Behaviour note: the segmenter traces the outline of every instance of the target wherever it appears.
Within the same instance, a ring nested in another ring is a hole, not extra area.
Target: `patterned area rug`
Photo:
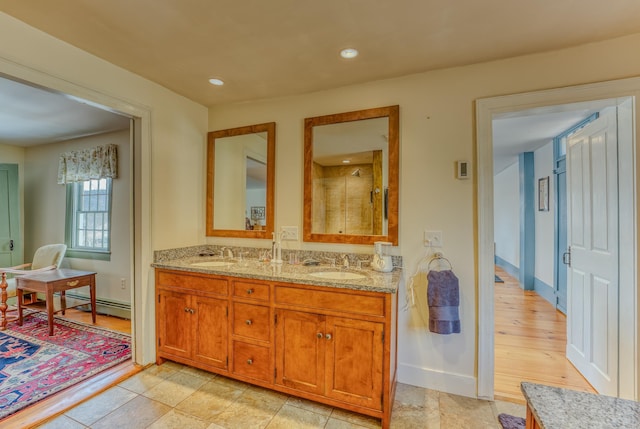
[[[49,336],[46,313],[33,313],[26,317],[22,326],[10,322],[8,330],[0,331],[0,419],[126,360],[131,358],[131,340],[129,335],[98,328],[93,326],[55,318],[54,336]]]

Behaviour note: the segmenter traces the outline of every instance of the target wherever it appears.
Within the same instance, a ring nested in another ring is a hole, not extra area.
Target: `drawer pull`
[[[249,319],[245,321],[246,324],[250,326],[251,324],[252,326],[252,320]]]
[[[79,280],[74,280],[76,281],[71,281],[67,282],[67,286],[73,287],[79,284]]]
[[[191,310],[187,307],[185,307],[184,310],[185,312],[189,312]]]
[[[323,338],[324,334],[323,336],[323,333],[319,332],[318,334],[317,332],[317,338],[319,339]]]
[[[248,365],[252,365],[253,363],[253,359],[248,359],[247,362]]]
[[[332,339],[332,335],[328,333],[328,335],[327,333],[325,337],[327,340],[331,340]]]
[[[247,289],[246,293],[250,295],[254,293],[254,291],[251,287],[250,289]]]

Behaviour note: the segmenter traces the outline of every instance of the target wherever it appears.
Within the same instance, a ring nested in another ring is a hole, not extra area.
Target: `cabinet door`
[[[183,293],[161,290],[158,293],[157,326],[158,347],[159,351],[173,355],[188,358],[191,353],[191,328],[190,296]]]
[[[325,395],[339,400],[380,410],[382,409],[383,361],[384,340],[383,336],[384,324],[379,323],[327,316],[326,321],[325,343],[326,349],[326,388]]]
[[[227,300],[194,296],[192,299],[192,307],[195,311],[192,315],[194,336],[193,359],[206,364],[220,368],[227,368],[228,344],[228,305]]]
[[[277,317],[276,334],[276,383],[303,391],[320,394],[324,394],[324,330],[324,316],[308,313],[294,311],[278,310],[276,313]]]

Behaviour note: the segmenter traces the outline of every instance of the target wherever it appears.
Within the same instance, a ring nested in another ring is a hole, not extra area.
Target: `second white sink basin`
[[[207,261],[195,263],[190,264],[193,266],[200,267],[227,267],[232,265],[236,262],[232,261],[223,261],[220,260],[216,261]]]
[[[323,271],[319,272],[316,272],[308,274],[314,277],[326,279],[339,280],[353,280],[366,278],[366,275],[361,274],[352,272],[344,271]]]

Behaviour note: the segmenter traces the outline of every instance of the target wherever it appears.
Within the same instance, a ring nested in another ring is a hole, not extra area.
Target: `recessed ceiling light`
[[[342,160],[342,162],[343,163],[347,164],[351,162],[351,160],[349,159],[346,159]]]
[[[224,85],[224,82],[222,80],[215,78],[211,78],[213,79],[209,79],[209,83],[211,83],[213,85],[220,86]]]
[[[345,58],[346,59],[350,59],[354,58],[358,55],[358,51],[356,49],[352,48],[345,48],[347,49],[343,49],[340,53],[341,57]]]

